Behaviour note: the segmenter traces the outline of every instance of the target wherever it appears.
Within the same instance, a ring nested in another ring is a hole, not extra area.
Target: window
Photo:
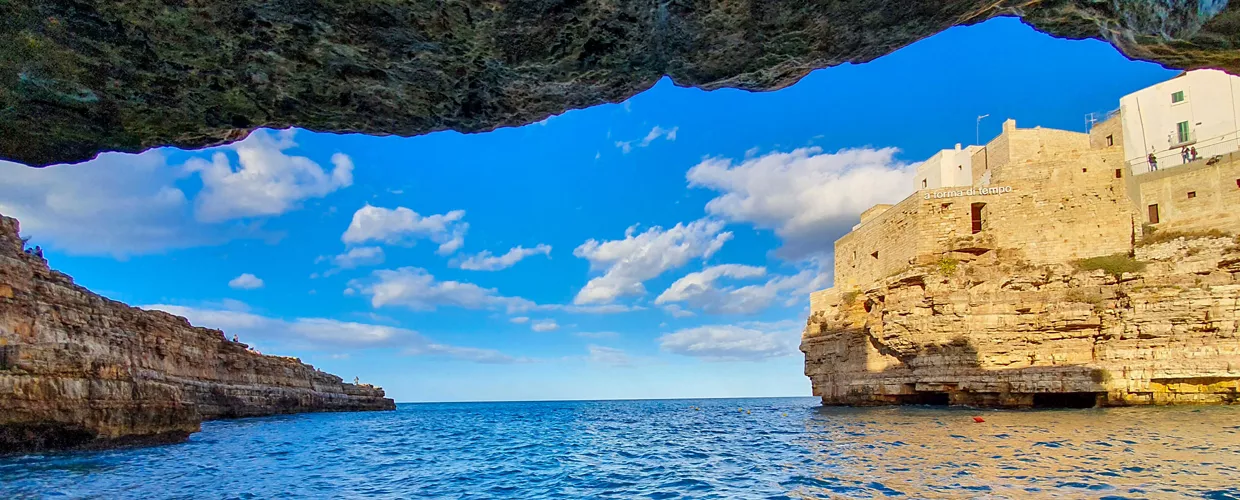
[[[1237,179],[1236,180],[1237,188],[1240,188],[1240,178],[1239,178]]]
[[[1114,175],[1115,173],[1115,178],[1122,178],[1122,169],[1115,169]]]
[[[958,165],[958,171],[962,171],[962,165]]]
[[[1187,193],[1187,197],[1188,199],[1192,199],[1196,197],[1196,195],[1195,191],[1191,191]]]
[[[1172,103],[1179,103],[1184,101],[1185,99],[1184,91],[1178,91],[1171,94]]]
[[[927,180],[923,179],[922,182],[922,187],[923,189],[927,188],[928,184]]]
[[[1157,204],[1153,204],[1148,206],[1148,220],[1150,224],[1155,224],[1159,223],[1159,210]]]
[[[1109,146],[1113,146],[1114,144],[1113,135],[1109,135],[1105,137],[1106,141],[1106,145]]]
[[[971,230],[972,234],[977,234],[983,230],[983,208],[985,207],[985,203],[973,203],[971,206]]]
[[[1189,122],[1186,121],[1177,123],[1178,143],[1181,144],[1186,143],[1191,140],[1191,134],[1189,128]]]
[[[878,259],[879,253],[880,252],[876,251],[871,254],[871,255],[874,259]]]
[[[1082,173],[1086,173],[1087,171],[1087,169],[1086,168],[1082,168]]]

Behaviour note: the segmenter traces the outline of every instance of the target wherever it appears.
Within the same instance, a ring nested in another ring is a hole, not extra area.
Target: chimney
[[[956,143],[955,145],[955,149],[956,151],[960,151],[962,148],[962,144],[960,143]]]
[[[1005,120],[1002,126],[1003,133],[1005,133],[1016,130],[1016,120],[1008,118],[1010,119]]]

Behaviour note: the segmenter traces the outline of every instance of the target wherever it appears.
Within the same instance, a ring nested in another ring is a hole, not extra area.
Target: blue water
[[[1163,408],[1039,411],[986,411],[940,408],[820,408],[813,398],[438,404],[401,404],[396,412],[317,414],[211,422],[184,444],[150,448],[0,459],[0,498],[824,498],[1045,498],[1240,498],[1240,407]]]

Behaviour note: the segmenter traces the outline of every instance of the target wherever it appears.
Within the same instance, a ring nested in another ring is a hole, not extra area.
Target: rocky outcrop
[[[394,404],[379,387],[343,383],[339,377],[320,371],[293,358],[257,354],[244,344],[227,341],[222,331],[194,327],[184,318],[158,311],[141,310],[104,298],[74,284],[71,277],[50,269],[42,258],[23,253],[16,219],[0,216],[0,454],[55,449],[76,449],[180,441],[199,429],[201,420],[318,411],[394,410]]]
[[[806,358],[805,371],[824,404],[946,403],[1012,407],[1224,403],[1240,401],[1240,237],[1181,239],[1136,248],[1135,260],[1146,265],[1137,272],[1129,260],[1105,265],[1103,270],[1083,271],[1073,264],[1029,266],[1018,251],[991,251],[976,257],[961,253],[896,274],[867,289],[821,298],[807,324],[801,346]]]
[[[932,1],[862,0],[815,2],[788,0],[410,0],[235,0],[173,1],[25,0],[0,2],[0,157],[36,166],[85,160],[103,151],[137,151],[157,146],[200,147],[238,140],[257,127],[300,127],[318,131],[413,135],[448,129],[471,132],[529,123],[566,110],[626,99],[668,75],[684,86],[770,90],[786,87],[814,69],[869,61],[952,26],[979,22],[996,16],[1013,15],[1054,36],[1105,39],[1130,56],[1184,69],[1211,67],[1240,72],[1240,5],[1222,0],[954,0]]]

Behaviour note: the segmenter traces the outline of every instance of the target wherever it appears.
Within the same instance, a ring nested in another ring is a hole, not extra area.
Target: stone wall
[[[1171,167],[1135,176],[1143,209],[1137,221],[1149,223],[1148,205],[1158,204],[1160,222],[1154,226],[1160,230],[1169,231],[1175,230],[1186,231],[1217,229],[1233,233],[1240,233],[1240,154],[1232,153],[1222,156],[1221,161],[1210,166],[1205,158],[1186,165]],[[1188,197],[1190,192],[1194,193],[1193,197]]]
[[[920,197],[914,195],[870,218],[859,227],[835,242],[834,264],[835,270],[834,287],[846,290],[858,285],[876,280],[907,267],[918,255],[917,237],[920,222],[918,213],[921,202]]]
[[[44,259],[23,252],[16,219],[0,216],[0,453],[179,441],[198,430],[203,419],[255,416],[312,411],[344,411],[394,409],[394,403],[377,387],[344,383],[339,377],[320,371],[294,358],[262,355],[249,350],[245,344],[230,342],[220,330],[193,327],[186,319],[159,311],[146,311],[101,297],[74,283],[71,277],[50,269]]]
[[[1114,115],[1102,122],[1096,123],[1089,132],[1090,148],[1099,149],[1110,147],[1118,147],[1122,149],[1123,145],[1123,134],[1121,114],[1115,113]]]
[[[989,406],[1077,406],[1149,404],[1214,404],[1240,401],[1240,260],[1240,240],[1219,238],[1178,241],[1137,249],[1137,258],[1149,262],[1143,271],[1115,276],[1103,271],[1083,272],[1065,264],[1035,265],[1018,252],[992,252],[948,270],[937,266],[916,267],[847,297],[825,296],[808,321],[800,349],[806,354],[805,372],[824,404],[956,403]]]

